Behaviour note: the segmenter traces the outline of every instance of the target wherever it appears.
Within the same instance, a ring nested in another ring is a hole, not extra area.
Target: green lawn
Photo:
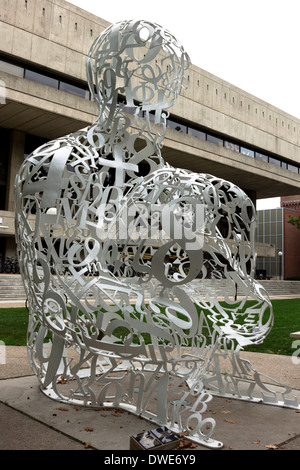
[[[26,336],[28,321],[28,313],[27,309],[23,308],[2,308],[0,311],[0,340],[4,342],[8,346],[22,346],[26,345]]]
[[[300,330],[300,299],[287,299],[281,300],[277,299],[272,301],[274,312],[274,325],[271,331],[261,346],[247,348],[248,351],[253,351],[286,355],[292,355],[296,350],[292,348],[292,344],[295,339],[290,338],[290,333]]]
[[[289,336],[291,332],[300,331],[300,299],[287,299],[283,300],[272,300],[275,315],[274,326],[272,330],[261,346],[253,347],[248,347],[247,350],[275,354],[292,355],[294,351],[292,347],[293,339]],[[26,333],[28,321],[28,311],[24,308],[17,308],[13,309],[0,309],[0,340],[7,345],[23,346],[26,345]]]

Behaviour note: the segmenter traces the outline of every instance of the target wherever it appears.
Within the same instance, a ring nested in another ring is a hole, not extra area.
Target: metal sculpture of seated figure
[[[28,332],[28,358],[45,394],[60,401],[92,407],[117,406],[176,431],[187,431],[189,439],[212,448],[219,448],[223,444],[212,437],[215,426],[214,418],[202,416],[213,394],[290,406],[298,406],[286,387],[279,400],[272,386],[263,384],[263,376],[253,369],[249,362],[240,358],[239,352],[245,345],[261,343],[272,327],[273,313],[267,294],[254,278],[255,262],[255,210],[249,197],[234,184],[213,176],[174,168],[164,161],[161,152],[167,120],[167,112],[182,89],[185,70],[189,65],[189,57],[176,39],[160,26],[146,21],[124,21],[111,26],[100,35],[91,48],[87,64],[89,86],[100,111],[96,122],[87,128],[44,144],[27,157],[17,176],[15,188],[17,240],[22,277],[25,286],[30,317]],[[222,374],[221,361],[226,363],[226,375]]]

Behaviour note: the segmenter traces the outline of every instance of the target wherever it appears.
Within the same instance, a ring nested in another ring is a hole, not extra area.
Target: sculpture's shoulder
[[[67,149],[84,147],[87,133],[87,127],[74,133],[67,134],[56,139],[49,140],[49,141],[36,148],[32,153],[28,155],[24,162],[25,164],[36,165],[40,162],[52,157],[59,151],[63,153],[62,149]]]
[[[40,177],[47,169],[47,168],[55,162],[55,166],[65,166],[72,160],[78,160],[83,156],[85,152],[91,152],[87,144],[87,137],[88,127],[77,131],[46,142],[37,148],[25,158],[18,172],[16,182],[20,181],[28,174],[34,175],[34,173],[38,172]]]
[[[68,169],[72,172],[75,165],[84,159],[84,152],[89,152],[86,142],[87,129],[85,128],[73,133],[48,141],[37,148],[30,154],[27,157],[22,164],[16,176],[15,184],[16,196],[17,198],[38,192],[46,190],[46,187],[56,186],[63,176],[64,172]]]

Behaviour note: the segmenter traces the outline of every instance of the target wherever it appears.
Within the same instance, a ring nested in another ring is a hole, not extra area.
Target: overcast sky
[[[73,0],[70,2],[111,22],[115,22],[127,19],[145,19],[158,23],[168,29],[180,40],[194,64],[297,117],[300,118],[300,0],[294,0],[215,0],[127,0]]]
[[[294,0],[219,0],[156,0],[105,0],[67,0],[72,3],[108,21],[113,22],[130,19],[143,19],[159,23],[177,37],[191,57],[192,63],[300,119],[300,0]]]

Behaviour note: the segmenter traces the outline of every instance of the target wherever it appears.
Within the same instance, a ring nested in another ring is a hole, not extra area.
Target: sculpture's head
[[[118,95],[124,96],[126,102],[126,106],[135,107],[147,112],[154,111],[160,115],[163,110],[172,106],[176,97],[180,92],[183,86],[184,72],[189,66],[190,60],[187,54],[174,36],[160,26],[146,21],[123,21],[109,27],[97,38],[90,50],[87,63],[87,71],[89,86],[95,100],[101,109],[106,106],[116,106]]]

